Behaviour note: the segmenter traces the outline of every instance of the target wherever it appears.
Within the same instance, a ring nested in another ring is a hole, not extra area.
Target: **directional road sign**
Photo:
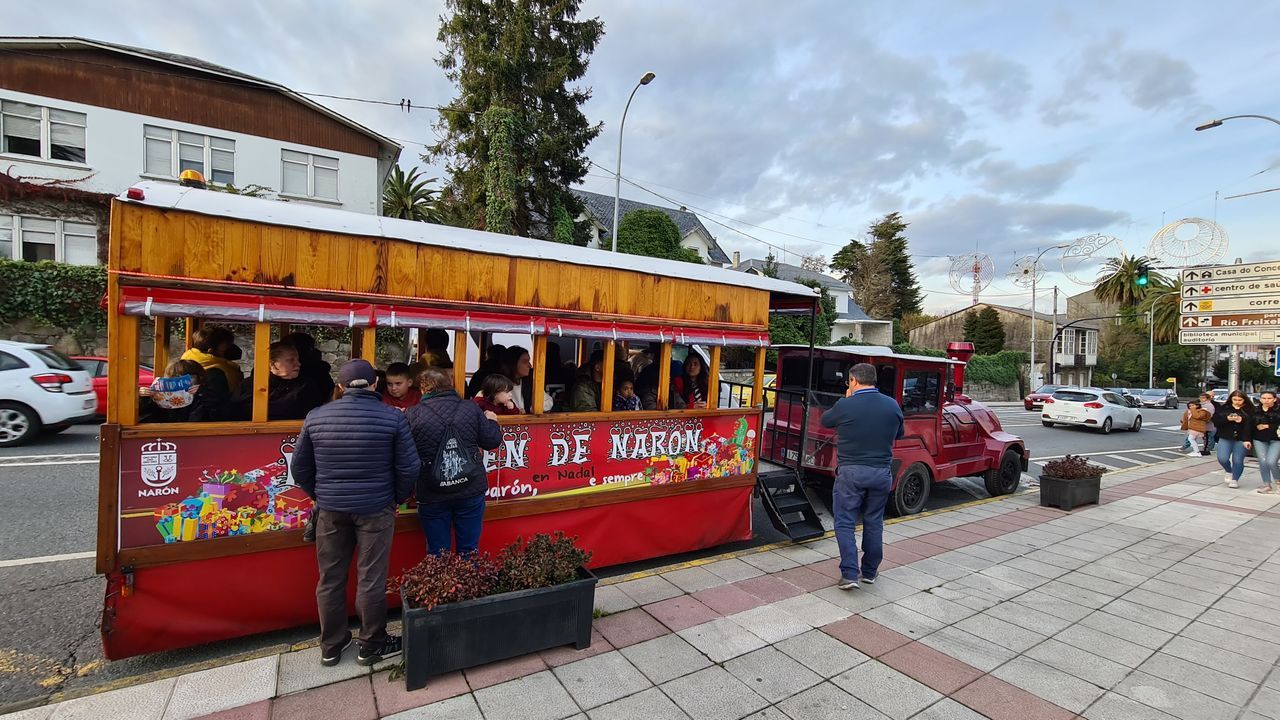
[[[1185,285],[1208,281],[1237,280],[1280,277],[1280,261],[1249,264],[1195,267],[1182,270],[1180,276]]]
[[[1182,329],[1241,328],[1280,328],[1280,312],[1263,312],[1259,313],[1221,314],[1210,315],[1186,314],[1182,315],[1180,324]]]
[[[1193,284],[1184,281],[1181,296],[1185,299],[1194,299],[1259,295],[1280,293],[1280,277],[1274,278],[1250,278],[1238,280],[1204,281]]]
[[[1242,297],[1232,297],[1216,299],[1184,299],[1180,301],[1181,314],[1200,314],[1220,312],[1239,312],[1243,311],[1256,312],[1271,310],[1280,310],[1280,292],[1272,292],[1268,294]]]
[[[1272,329],[1264,330],[1214,329],[1216,330],[1181,330],[1179,342],[1184,345],[1252,345],[1275,342],[1277,337],[1277,331]]]

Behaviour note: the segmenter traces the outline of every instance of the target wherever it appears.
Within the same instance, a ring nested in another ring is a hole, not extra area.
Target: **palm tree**
[[[1099,301],[1117,304],[1123,306],[1135,305],[1143,299],[1149,289],[1160,285],[1169,286],[1171,281],[1165,276],[1153,270],[1148,272],[1148,286],[1138,286],[1137,280],[1142,266],[1153,267],[1156,260],[1146,256],[1133,256],[1123,255],[1105,261],[1101,270],[1101,277],[1095,282],[1094,293]]]
[[[1172,282],[1161,282],[1150,286],[1141,302],[1141,311],[1152,312],[1155,340],[1162,343],[1177,341],[1180,330],[1180,300],[1182,292],[1182,281],[1179,279]]]
[[[436,202],[437,190],[428,186],[438,178],[420,179],[418,168],[412,169],[407,174],[396,164],[384,184],[382,203],[384,216],[433,223],[442,223]]]

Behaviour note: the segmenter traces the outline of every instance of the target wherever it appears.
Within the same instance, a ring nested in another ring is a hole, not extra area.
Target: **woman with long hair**
[[[1276,484],[1280,479],[1280,437],[1276,434],[1280,427],[1280,408],[1277,404],[1276,391],[1268,390],[1261,393],[1259,406],[1253,417],[1253,438],[1254,452],[1259,462],[1259,469],[1263,485],[1256,491],[1263,494],[1272,494],[1277,491]]]
[[[1251,447],[1254,428],[1254,409],[1248,397],[1239,390],[1231,391],[1225,404],[1218,409],[1213,418],[1213,423],[1217,430],[1217,458],[1224,471],[1224,482],[1231,488],[1237,488],[1244,469],[1244,460]]]
[[[691,350],[685,360],[683,366],[683,371],[677,382],[677,388],[687,408],[707,408],[708,375],[705,362],[700,355]]]

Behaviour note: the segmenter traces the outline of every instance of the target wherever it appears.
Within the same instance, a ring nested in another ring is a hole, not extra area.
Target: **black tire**
[[[1176,401],[1171,401],[1173,402],[1166,402],[1166,409],[1175,409],[1179,406],[1178,405]]]
[[[898,516],[906,516],[922,512],[930,496],[932,481],[931,475],[927,467],[921,463],[914,463],[902,471],[891,493],[891,501],[894,514]]]
[[[991,496],[1007,495],[1016,491],[1021,482],[1022,471],[1021,456],[1013,450],[1006,450],[998,466],[987,471],[984,475],[984,484],[986,489]]]
[[[1135,420],[1133,424],[1129,429],[1130,432],[1140,432],[1142,425],[1142,418],[1140,414],[1135,417]]]
[[[25,444],[40,434],[42,428],[39,416],[33,409],[23,404],[11,402],[1,402],[0,407],[0,447],[12,447]]]
[[[1110,434],[1113,427],[1113,423],[1111,418],[1107,417],[1102,424],[1099,429],[1102,434]]]
[[[1052,422],[1046,421],[1042,421],[1042,425],[1045,427],[1050,428],[1054,427],[1056,425]]]

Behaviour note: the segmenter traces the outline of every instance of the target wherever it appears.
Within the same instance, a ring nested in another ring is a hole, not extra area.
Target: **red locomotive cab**
[[[894,445],[894,487],[890,502],[897,515],[916,514],[925,508],[933,484],[961,477],[980,476],[991,496],[1015,492],[1029,458],[1022,439],[1003,430],[997,416],[988,407],[964,394],[964,366],[973,353],[972,343],[950,343],[946,357],[897,354],[887,347],[871,346],[814,347],[779,346],[776,408],[766,423],[762,458],[781,465],[800,466],[807,475],[834,479],[836,461],[836,434],[820,424],[821,414],[846,394],[848,370],[854,363],[867,362],[877,367],[877,389],[900,403],[904,417],[904,437]]]

